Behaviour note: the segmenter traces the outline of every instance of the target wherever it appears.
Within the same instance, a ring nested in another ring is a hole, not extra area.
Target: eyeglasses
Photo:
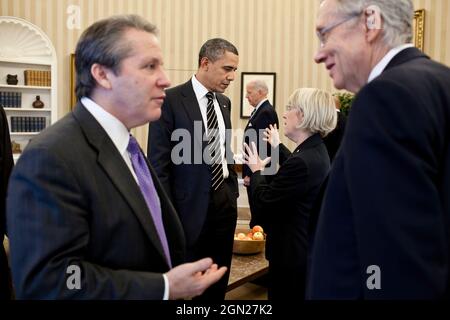
[[[285,110],[286,108],[286,112],[290,112],[292,110],[300,111],[303,112],[303,108],[301,107],[296,106],[292,105],[288,105],[290,104],[286,105]]]
[[[354,18],[358,17],[362,13],[358,12],[354,12],[344,19],[336,22],[328,26],[321,29],[316,32],[318,38],[320,42],[320,47],[324,47],[329,37],[330,32],[337,27],[346,22]]]
[[[288,112],[294,109],[295,107],[291,105],[286,105],[285,110],[286,108],[287,113]]]

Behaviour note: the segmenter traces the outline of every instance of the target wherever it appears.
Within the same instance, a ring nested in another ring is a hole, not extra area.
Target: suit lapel
[[[74,111],[74,115],[83,131],[87,140],[90,144],[97,152],[97,160],[99,164],[104,170],[114,185],[119,191],[134,213],[142,225],[151,242],[160,254],[164,261],[166,261],[162,245],[159,239],[156,228],[154,224],[149,211],[139,187],[122,157],[105,131],[95,119],[85,108],[81,103],[78,103]]]
[[[184,84],[181,89],[182,100],[182,104],[192,122],[193,126],[190,132],[195,134],[195,137],[202,146],[202,151],[207,145],[207,141],[204,140],[203,137],[205,133],[205,128],[202,115],[200,109],[195,93],[192,86],[191,80],[190,80]],[[195,124],[201,122],[201,133],[199,130],[195,130]]]
[[[173,205],[157,177],[157,175],[147,158],[145,158],[151,174],[156,189],[160,199],[162,216],[164,227],[169,245],[172,262],[172,266],[178,265],[180,263],[184,262],[185,244],[184,231],[175,209]]]
[[[226,130],[227,129],[231,129],[231,125],[230,112],[231,112],[230,107],[227,102],[221,95],[216,93],[216,98],[219,104],[221,112],[222,112],[222,116],[224,120]]]

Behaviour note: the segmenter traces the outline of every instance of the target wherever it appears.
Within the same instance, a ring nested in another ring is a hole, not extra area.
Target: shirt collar
[[[92,115],[99,123],[106,132],[118,150],[119,150],[120,154],[124,154],[126,152],[129,141],[129,132],[123,123],[92,100],[86,97],[81,98],[81,102]]]
[[[269,99],[266,98],[262,100],[261,100],[256,107],[255,110],[259,110],[257,109]]]
[[[380,75],[384,70],[392,59],[400,52],[406,49],[415,46],[412,44],[406,44],[399,46],[390,50],[380,61],[374,68],[371,72],[369,76],[368,83],[370,82]]]
[[[204,98],[209,91],[203,84],[199,82],[195,75],[194,75],[191,80],[194,91],[195,94],[198,101],[199,101]],[[214,95],[214,92],[213,93]]]

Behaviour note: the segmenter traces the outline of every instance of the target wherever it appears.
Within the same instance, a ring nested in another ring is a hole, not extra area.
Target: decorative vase
[[[7,79],[6,81],[8,85],[16,85],[18,84],[18,80],[17,75],[7,74]]]
[[[44,107],[44,103],[40,100],[40,96],[38,95],[37,94],[36,99],[32,104],[33,108],[37,108],[39,109]]]

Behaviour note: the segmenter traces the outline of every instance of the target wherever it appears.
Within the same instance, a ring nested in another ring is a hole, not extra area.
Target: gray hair
[[[295,90],[288,100],[288,105],[299,113],[303,112],[303,121],[297,125],[297,129],[303,129],[312,133],[319,133],[323,137],[327,136],[331,131],[335,129],[337,122],[337,118],[334,98],[330,92],[315,88],[300,88]]]
[[[158,32],[157,27],[138,15],[118,15],[98,21],[86,29],[81,36],[78,42],[75,53],[76,81],[76,95],[79,100],[84,96],[89,97],[97,84],[95,79],[91,76],[91,66],[96,63],[111,69],[116,75],[120,70],[120,65],[123,60],[133,53],[128,41],[124,41],[123,35],[127,30],[132,29],[141,30],[156,35]]]
[[[214,62],[221,58],[226,52],[231,52],[238,56],[238,50],[233,44],[228,41],[224,39],[219,38],[215,38],[207,41],[203,44],[201,48],[199,54],[198,65],[200,68],[202,58],[206,57],[212,62]]]
[[[413,39],[412,28],[414,13],[414,7],[411,0],[336,0],[338,13],[346,16],[354,13],[361,12],[369,6],[374,5],[379,6],[384,24],[382,32],[383,32],[383,40],[385,44],[391,48],[393,48],[406,43],[411,43]]]
[[[265,81],[258,79],[256,79],[249,82],[248,85],[252,86],[255,90],[260,90],[265,93],[267,94],[268,92],[268,87]]]

